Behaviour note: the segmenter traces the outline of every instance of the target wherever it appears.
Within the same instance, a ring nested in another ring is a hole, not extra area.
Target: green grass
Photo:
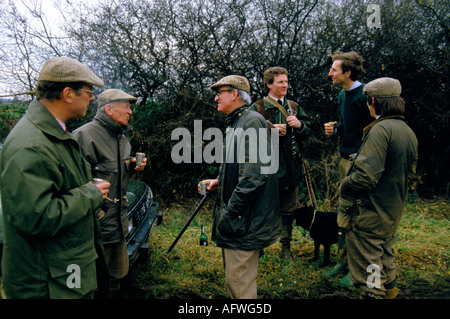
[[[162,209],[164,216],[163,225],[157,226],[150,239],[150,252],[148,258],[133,268],[130,274],[129,282],[136,298],[203,298],[208,299],[229,298],[225,286],[221,250],[211,240],[212,200],[208,200],[172,251],[168,253],[168,249],[188,219],[199,201],[186,201],[184,205],[161,205],[167,207]],[[449,267],[450,253],[450,206],[448,200],[437,198],[433,200],[418,200],[408,204],[399,229],[399,237],[394,247],[397,263],[398,274],[399,298],[422,298],[428,295],[448,298],[450,289],[450,271]],[[333,267],[319,268],[321,261],[309,262],[314,250],[313,242],[304,236],[305,231],[300,227],[294,225],[292,249],[294,259],[289,262],[280,259],[281,244],[277,242],[265,249],[265,253],[260,259],[258,273],[258,297],[268,299],[317,298],[354,298],[359,295],[355,289],[340,287],[338,283],[342,276],[330,279],[324,277],[323,272]],[[205,224],[210,246],[204,247],[199,246],[200,226]],[[336,255],[336,245],[332,246],[332,260]]]

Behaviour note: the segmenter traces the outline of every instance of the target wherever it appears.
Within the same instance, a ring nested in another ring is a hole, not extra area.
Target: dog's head
[[[297,208],[293,213],[297,225],[307,230],[308,230],[311,225],[312,220],[314,215],[314,208],[312,207],[300,207],[302,208]]]

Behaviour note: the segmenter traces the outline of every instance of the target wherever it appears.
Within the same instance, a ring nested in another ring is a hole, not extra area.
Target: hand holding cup
[[[108,199],[107,195],[109,192],[110,183],[107,181],[102,179],[96,178],[94,178],[92,182],[97,186],[102,193],[103,199]]]

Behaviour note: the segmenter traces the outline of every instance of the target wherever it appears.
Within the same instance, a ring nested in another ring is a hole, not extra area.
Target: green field
[[[225,286],[221,251],[210,239],[208,248],[199,246],[200,227],[204,224],[209,240],[211,236],[212,199],[207,203],[201,210],[175,247],[169,254],[167,251],[189,217],[199,200],[182,205],[174,204],[161,208],[164,215],[163,225],[157,226],[150,239],[150,255],[131,269],[124,298],[176,299],[180,298],[193,299],[216,299],[229,298]],[[414,203],[408,203],[399,230],[399,238],[393,249],[397,258],[399,299],[436,298],[450,298],[450,271],[449,267],[450,249],[450,207],[448,199],[436,198],[428,200],[417,199]],[[355,289],[338,286],[342,275],[328,280],[322,273],[332,267],[319,268],[321,261],[309,262],[312,257],[314,246],[301,227],[295,225],[293,233],[294,241],[292,247],[294,259],[289,262],[280,259],[281,244],[277,242],[266,249],[260,260],[258,278],[258,298],[269,299],[292,299],[357,298],[358,294]],[[332,246],[332,260],[336,258],[336,245]]]

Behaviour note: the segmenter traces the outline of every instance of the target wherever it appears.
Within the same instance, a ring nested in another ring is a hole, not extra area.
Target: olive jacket
[[[92,297],[97,284],[96,261],[99,255],[103,256],[103,252],[99,224],[96,213],[100,208],[103,200],[101,191],[93,183],[87,183],[91,180],[90,165],[83,157],[78,143],[64,131],[49,111],[38,100],[33,100],[25,114],[19,121],[7,137],[0,153],[0,182],[4,229],[4,247],[2,265],[3,285],[7,298],[77,298]]]
[[[403,120],[403,116],[390,116],[379,118],[364,129],[363,141],[360,149],[340,187],[340,196],[338,210],[338,227],[354,231],[363,236],[375,238],[389,238],[395,234],[402,215],[407,197],[408,174],[415,171],[418,155],[417,151],[418,142],[414,133]]]
[[[218,247],[248,251],[258,250],[275,242],[279,237],[281,230],[281,216],[279,209],[278,186],[276,172],[266,173],[261,170],[264,165],[259,156],[255,161],[250,158],[261,148],[266,147],[270,148],[271,138],[264,118],[257,112],[247,110],[248,106],[243,106],[228,114],[226,120],[229,125],[227,130],[222,163],[219,172],[219,184],[213,220],[212,237]]]
[[[109,190],[108,197],[116,201],[115,203],[107,200],[103,201],[102,210],[106,213],[100,220],[104,244],[115,243],[125,239],[129,232],[128,228],[129,222],[127,215],[128,209],[126,193],[130,176],[130,172],[131,146],[128,139],[124,134],[130,128],[121,126],[111,119],[107,115],[101,107],[93,120],[77,129],[73,132],[73,136],[79,143],[85,157],[90,164],[92,169],[92,177],[107,180],[111,184]]]
[[[296,102],[289,100],[290,105],[296,112],[296,117],[301,121],[302,125],[300,129],[287,127],[286,135],[279,138],[280,160],[278,173],[277,173],[279,188],[281,190],[292,189],[297,187],[303,176],[301,163],[301,142],[307,139],[310,134],[310,121],[307,115],[299,105]],[[273,124],[286,124],[286,119],[279,109],[266,100],[263,99],[256,102],[250,106],[249,110],[258,111],[268,120]],[[283,107],[288,110],[287,99],[284,99]]]

